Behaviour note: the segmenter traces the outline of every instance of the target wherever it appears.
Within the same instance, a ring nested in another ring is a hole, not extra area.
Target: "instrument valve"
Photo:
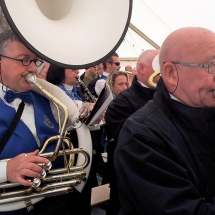
[[[34,178],[32,183],[32,187],[35,188],[39,187],[41,183],[41,180],[38,178]]]
[[[42,179],[46,177],[46,172],[43,168],[43,171],[40,177],[40,179]]]
[[[50,162],[47,164],[43,164],[43,169],[46,170],[46,171],[51,169],[52,165],[52,163]]]

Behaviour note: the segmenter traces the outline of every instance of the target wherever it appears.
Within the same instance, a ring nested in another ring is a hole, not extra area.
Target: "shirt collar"
[[[73,89],[73,85],[63,84],[62,84],[68,91],[72,91]]]
[[[109,73],[105,72],[103,72],[103,76],[104,76],[108,77],[109,75]]]
[[[182,103],[180,100],[171,94],[169,92],[169,94],[171,98],[172,99],[177,101],[181,103]]]
[[[5,102],[7,103],[5,99],[4,100],[5,92],[3,92],[11,89],[5,86],[0,83],[0,99],[1,99]]]
[[[137,80],[139,84],[140,82],[140,85],[146,88],[150,88],[149,87],[138,80]]]

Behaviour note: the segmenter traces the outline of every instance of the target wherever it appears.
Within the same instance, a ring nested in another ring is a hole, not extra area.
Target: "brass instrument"
[[[94,97],[87,87],[79,77],[76,77],[76,86],[80,87],[81,85],[84,91],[84,95],[87,101],[92,102],[90,103],[95,103],[96,101],[96,97]]]
[[[83,69],[102,62],[110,56],[119,46],[125,37],[130,21],[132,9],[132,0],[114,0],[114,5],[123,6],[119,12],[113,6],[113,1],[104,1],[96,0],[90,1],[90,4],[84,4],[84,0],[73,0],[61,1],[57,0],[47,1],[43,0],[27,1],[17,4],[17,0],[0,0],[0,5],[5,18],[16,35],[28,49],[38,57],[47,62],[59,65],[65,68],[79,69]],[[81,193],[84,185],[84,179],[89,175],[91,159],[90,161],[88,152],[92,153],[92,143],[89,128],[81,122],[75,122],[75,128],[78,137],[79,149],[72,149],[71,142],[65,137],[67,132],[66,127],[65,129],[68,116],[67,110],[63,104],[64,102],[59,102],[60,98],[52,90],[50,94],[48,89],[45,90],[35,80],[34,75],[30,74],[27,79],[43,92],[48,99],[52,100],[54,104],[64,111],[64,121],[61,123],[59,118],[60,135],[48,139],[44,145],[48,144],[53,141],[57,141],[57,145],[55,151],[50,154],[43,153],[39,156],[47,156],[51,160],[55,160],[57,156],[63,156],[65,161],[65,168],[58,170],[45,170],[47,174],[41,181],[41,185],[36,185],[39,180],[35,179],[36,188],[29,188],[22,191],[0,193],[0,211],[11,211],[26,207],[31,207],[31,202],[34,204],[46,196],[55,195],[66,193],[71,191],[73,187]],[[87,26],[95,27],[95,23],[97,23],[96,30],[93,35],[85,40],[80,39],[80,35],[87,35],[88,30]],[[95,40],[96,37],[105,38],[113,27],[118,30],[113,33],[108,43],[104,43],[104,39]],[[105,6],[110,12],[104,15],[102,10],[98,10],[97,16],[91,16],[91,12],[95,8],[102,8]],[[69,167],[72,162],[72,158],[67,161],[67,157],[78,153],[78,157],[76,167]],[[49,32],[53,32],[51,41],[49,35],[38,37],[41,26]],[[20,186],[16,183],[5,183],[0,185],[0,189],[4,189],[11,187]],[[96,47],[103,47],[98,51],[92,51]],[[91,101],[95,102],[95,98],[88,94],[91,98]],[[114,19],[120,14],[121,19]],[[62,33],[55,33],[57,28]],[[98,18],[105,21],[98,22]],[[76,118],[76,111],[74,115]]]
[[[151,87],[156,88],[157,84],[153,82],[153,80],[156,76],[160,75],[160,71],[155,71],[157,72],[153,72],[151,76],[149,77],[148,82]]]
[[[38,82],[34,73],[30,73],[26,75],[26,81],[33,84],[49,98],[55,105],[57,109],[61,108],[64,113],[64,119],[62,123],[58,115],[59,131],[59,135],[54,136],[47,139],[44,145],[39,154],[41,156],[49,159],[51,163],[59,156],[64,156],[64,167],[59,169],[50,170],[47,166],[41,165],[45,172],[43,178],[37,179],[33,179],[33,186],[18,191],[6,192],[0,193],[0,207],[5,206],[1,204],[15,203],[13,202],[25,201],[25,207],[30,210],[34,207],[31,202],[31,199],[50,196],[57,195],[65,194],[72,191],[74,186],[80,185],[81,181],[86,181],[86,174],[84,170],[89,164],[90,160],[90,156],[88,152],[83,148],[79,148],[73,149],[73,147],[70,139],[66,137],[67,133],[66,125],[68,120],[68,112],[67,107],[56,98],[43,88]],[[81,153],[85,158],[84,162],[80,165],[76,166],[72,166],[73,164],[73,155]],[[0,189],[5,190],[5,189],[20,186],[20,184],[16,183],[11,183],[9,182],[0,184]],[[57,142],[54,152],[44,153],[42,154],[48,145],[50,143],[54,141],[58,141]]]
[[[129,71],[128,71],[123,71],[129,76],[133,73]]]
[[[155,77],[161,74],[160,71],[159,58],[159,54],[157,54],[154,58],[152,62],[152,67],[154,71],[148,79],[148,82],[151,87],[156,88],[157,84],[153,81]]]

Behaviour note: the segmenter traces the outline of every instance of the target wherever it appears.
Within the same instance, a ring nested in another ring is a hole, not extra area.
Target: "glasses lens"
[[[22,59],[22,63],[24,66],[28,66],[31,62],[30,58],[26,57]]]
[[[42,65],[43,61],[39,59],[38,59],[36,60],[35,61],[35,65],[38,67]]]
[[[211,64],[209,68],[209,73],[214,74],[215,72],[215,64]]]
[[[120,62],[114,62],[115,65],[118,66],[120,65]]]

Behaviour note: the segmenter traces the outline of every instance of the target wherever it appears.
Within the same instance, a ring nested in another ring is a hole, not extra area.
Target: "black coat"
[[[215,214],[215,112],[215,108],[210,108],[206,109],[202,108],[192,108],[170,98],[170,96],[163,84],[162,79],[160,79],[153,100],[148,102],[145,106],[128,118],[121,130],[114,157],[115,161],[115,166],[118,178],[119,191],[122,210],[124,215],[161,215],[165,214],[184,215],[204,215]]]
[[[109,140],[114,139],[117,141],[120,130],[122,126],[125,121],[129,116],[140,108],[144,106],[148,101],[152,99],[155,92],[155,90],[153,89],[143,87],[137,80],[137,77],[135,76],[132,83],[131,87],[130,87],[126,90],[122,92],[113,100],[109,106],[105,115],[106,127],[107,136]]]
[[[113,156],[116,145],[118,138],[119,133],[122,126],[125,121],[129,116],[148,102],[148,100],[152,99],[156,90],[143,87],[137,80],[136,76],[135,76],[132,83],[131,87],[124,91],[119,94],[112,102],[109,106],[105,115],[106,127],[105,125],[107,135],[108,143],[108,151],[107,174],[107,181],[109,181],[111,186],[110,197],[111,197],[107,209],[107,214],[114,215],[118,213],[120,206],[118,198],[117,186],[117,182],[113,162]]]

